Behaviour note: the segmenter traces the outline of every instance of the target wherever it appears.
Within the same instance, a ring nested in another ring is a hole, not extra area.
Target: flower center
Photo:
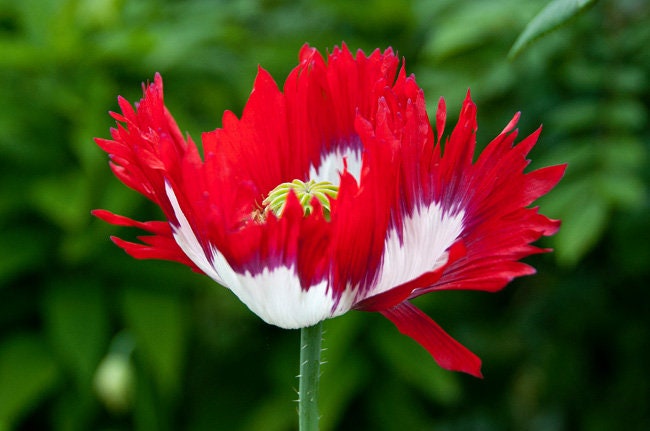
[[[321,181],[317,182],[313,180],[306,182],[296,179],[291,182],[283,183],[278,186],[269,193],[262,203],[265,212],[269,211],[273,212],[276,216],[280,217],[285,207],[290,190],[293,190],[300,203],[303,208],[305,215],[309,215],[313,210],[311,203],[314,197],[322,205],[326,218],[329,218],[330,208],[330,199],[336,199],[339,187],[327,181]]]

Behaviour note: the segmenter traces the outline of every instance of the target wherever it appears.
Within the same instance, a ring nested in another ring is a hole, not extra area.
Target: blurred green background
[[[90,209],[104,208],[142,220],[160,219],[159,210],[111,176],[106,157],[93,143],[92,137],[108,137],[118,93],[135,102],[141,95],[141,83],[160,71],[165,79],[166,101],[182,129],[198,140],[201,132],[218,128],[225,108],[240,114],[260,63],[281,83],[297,62],[298,50],[306,41],[323,51],[344,41],[354,50],[394,47],[425,90],[430,111],[444,95],[453,120],[468,87],[479,108],[479,141],[484,144],[499,132],[516,111],[522,110],[522,136],[544,124],[542,137],[532,155],[534,167],[568,161],[568,173],[558,188],[539,203],[547,215],[564,219],[561,233],[540,243],[555,248],[555,253],[526,259],[540,270],[537,275],[517,280],[500,293],[442,292],[421,297],[417,304],[484,360],[484,380],[440,370],[426,352],[377,314],[354,312],[326,322],[321,411],[323,430],[650,430],[649,330],[650,222],[648,207],[648,169],[650,81],[650,3],[645,0],[601,0],[509,60],[508,53],[516,39],[547,2],[514,0],[311,1],[259,0],[221,1],[193,0],[0,0],[0,419],[0,430],[112,431],[295,430],[299,333],[265,325],[224,288],[176,263],[132,260],[108,240],[110,233],[131,238],[137,233],[107,225],[89,216]]]

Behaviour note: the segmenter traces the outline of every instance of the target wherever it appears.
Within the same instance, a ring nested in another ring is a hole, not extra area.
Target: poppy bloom
[[[120,114],[111,113],[118,126],[111,130],[112,139],[96,139],[97,144],[110,155],[111,170],[125,184],[159,205],[167,221],[140,222],[100,209],[94,215],[114,225],[137,227],[149,233],[136,243],[112,237],[114,242],[135,258],[177,260],[228,288],[262,320],[283,328],[304,328],[353,309],[379,312],[423,346],[443,368],[480,375],[480,359],[443,331],[433,320],[411,304],[410,299],[437,290],[461,289],[497,291],[515,277],[535,272],[519,258],[546,251],[530,244],[539,238],[556,232],[560,224],[527,207],[560,180],[565,166],[548,167],[524,174],[527,154],[535,144],[539,130],[515,145],[517,115],[475,160],[476,107],[467,94],[458,123],[447,139],[442,139],[447,111],[443,99],[439,102],[433,131],[426,111],[423,92],[391,49],[353,55],[345,46],[333,50],[325,59],[313,47],[302,47],[299,64],[289,75],[281,92],[267,71],[259,69],[251,95],[240,118],[228,110],[224,115],[221,128],[202,134],[203,156],[189,136],[184,137],[164,104],[161,75],[143,88],[144,98],[134,107],[119,97]]]

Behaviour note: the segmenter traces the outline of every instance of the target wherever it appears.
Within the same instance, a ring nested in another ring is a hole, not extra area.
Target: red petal
[[[359,186],[351,175],[347,173],[342,174],[338,198],[333,204],[331,213],[333,266],[334,288],[346,289],[350,286],[359,286],[359,293],[365,293],[371,287],[380,263],[386,234],[390,219],[390,208],[395,199],[395,187],[397,171],[394,161],[397,142],[383,122],[376,131],[370,122],[358,116],[356,127],[366,150],[363,154],[363,168]],[[388,108],[384,105],[378,109],[384,111]],[[385,115],[381,111],[378,116]]]
[[[382,310],[382,314],[394,323],[400,332],[412,338],[424,347],[441,367],[448,370],[465,372],[476,377],[482,377],[481,370],[481,361],[478,357],[455,340],[449,335],[435,322],[420,310],[408,302],[403,302],[390,309]]]
[[[135,227],[154,234],[150,236],[141,236],[137,238],[146,244],[140,244],[131,242],[112,236],[111,239],[115,244],[122,248],[131,256],[138,259],[157,259],[170,260],[180,262],[191,267],[194,271],[201,272],[196,266],[183,252],[173,238],[172,231],[168,223],[160,221],[139,222],[123,216],[117,215],[105,210],[93,210],[91,213],[95,216],[109,223],[120,226]]]
[[[112,236],[111,240],[131,256],[137,259],[157,259],[175,261],[186,265],[196,272],[203,273],[183,252],[176,243],[173,238],[155,237],[139,237],[137,238],[156,245],[154,246],[145,245],[126,241],[116,237]]]
[[[467,249],[467,255],[448,266],[443,275],[435,283],[417,290],[417,294],[442,289],[476,289],[490,291],[498,290],[515,277],[534,273],[532,268],[517,261],[529,255],[549,251],[529,245],[544,235],[551,235],[557,231],[560,223],[537,213],[536,208],[527,208],[531,203],[554,187],[563,175],[566,166],[554,166],[527,173],[523,172],[529,162],[526,157],[537,141],[540,129],[515,145],[517,113],[504,129],[484,150],[475,163],[471,163],[475,144],[476,114],[475,107],[469,96],[464,103],[459,122],[445,146],[444,155],[439,155],[435,147],[429,170],[432,178],[433,199],[448,208],[459,208],[464,211],[462,239]]]
[[[434,271],[424,273],[418,277],[403,284],[395,287],[387,291],[367,298],[355,304],[354,308],[359,310],[368,311],[381,311],[392,307],[404,301],[411,296],[420,296],[412,293],[421,287],[434,285],[440,278],[449,265],[465,255],[466,251],[462,241],[458,241],[449,248],[449,254],[447,263]]]
[[[161,206],[167,217],[173,220],[173,214],[165,193],[165,179],[170,178],[175,182],[180,182],[182,161],[186,158],[199,158],[195,146],[184,139],[175,121],[165,107],[163,97],[163,84],[160,75],[156,74],[153,83],[144,87],[144,96],[136,105],[135,110],[122,96],[117,99],[123,115],[113,114],[118,123],[117,128],[111,130],[112,140],[97,138],[96,143],[110,154],[112,168],[117,177],[130,187],[141,193]]]
[[[171,236],[171,229],[168,223],[160,221],[140,222],[123,216],[117,215],[105,210],[97,209],[90,212],[91,214],[108,223],[119,226],[136,227],[155,234],[162,235]]]

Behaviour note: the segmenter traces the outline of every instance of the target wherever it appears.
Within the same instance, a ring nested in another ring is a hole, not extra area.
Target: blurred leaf
[[[643,102],[632,98],[619,98],[609,101],[603,107],[603,113],[602,117],[605,124],[609,126],[613,129],[622,129],[629,133],[634,131],[643,129],[647,124],[648,112]]]
[[[346,407],[354,396],[362,392],[364,386],[371,377],[370,371],[365,361],[367,361],[358,347],[359,339],[363,336],[372,316],[366,313],[353,312],[341,317],[324,321],[323,346],[322,358],[323,362],[321,371],[323,378],[321,382],[321,397],[320,404],[323,412],[328,412],[321,421],[322,431],[340,429],[341,422]]]
[[[0,241],[0,288],[4,287],[8,281],[20,273],[32,271],[39,268],[42,258],[47,255],[46,245],[41,232],[33,228],[26,226],[17,226],[2,232],[2,241]]]
[[[554,199],[558,203],[563,203],[562,207],[552,212],[552,214],[558,214],[562,221],[562,227],[554,239],[556,246],[555,252],[558,261],[565,265],[574,265],[597,241],[605,227],[609,211],[608,203],[601,194],[592,189],[592,181],[587,180],[573,183],[554,191]]]
[[[90,392],[93,375],[98,364],[104,353],[109,336],[109,319],[105,295],[101,287],[91,282],[76,280],[63,280],[52,285],[44,299],[44,316],[49,339],[69,370],[76,378],[77,387],[83,392]]]
[[[50,391],[56,383],[58,375],[57,365],[41,339],[36,335],[18,334],[4,340],[0,347],[0,430],[11,430],[17,419],[34,407],[36,403]]]
[[[601,119],[601,111],[599,102],[586,97],[574,100],[565,101],[548,114],[551,123],[550,128],[557,130],[561,130],[566,133],[575,132],[589,131],[593,130],[594,125]],[[575,151],[573,146],[568,148],[568,151]]]
[[[519,24],[520,18],[530,5],[517,1],[505,1],[498,3],[490,1],[465,2],[456,2],[444,16],[444,20],[434,27],[425,49],[428,53],[438,60],[447,58],[486,44],[491,40],[498,37],[502,32],[504,27],[515,27]]]
[[[633,274],[640,277],[644,277],[648,269],[648,262],[650,262],[650,231],[647,227],[648,215],[650,211],[650,207],[647,200],[635,211],[629,211],[621,215],[621,223],[615,225],[613,235],[613,247],[612,254],[616,267],[620,269],[620,275]]]
[[[552,0],[530,21],[524,30],[515,42],[508,55],[509,59],[513,59],[522,52],[525,47],[546,34],[559,27],[594,3],[596,0]]]
[[[322,372],[321,389],[320,408],[322,412],[326,412],[321,421],[321,431],[341,429],[346,408],[350,403],[354,396],[363,393],[363,388],[371,377],[369,368],[364,357],[359,349],[354,350],[346,352],[346,360],[336,365],[331,364],[327,362],[323,365]]]
[[[389,378],[385,376],[378,376],[373,383],[371,392],[364,394],[367,399],[367,405],[368,411],[362,412],[369,417],[368,421],[371,425],[364,429],[370,429],[378,431],[401,430],[431,430],[435,423],[430,416],[431,407],[425,408],[419,403],[415,393],[397,379]]]
[[[122,0],[80,0],[76,12],[76,21],[80,26],[84,26],[99,28],[109,27],[115,24],[119,21],[120,9],[122,4]]]
[[[364,333],[370,322],[367,313],[354,312],[346,314],[344,317],[327,320],[324,324],[323,341],[323,359],[330,366],[335,367],[342,362],[346,362],[348,353],[353,350],[359,339]]]
[[[183,360],[185,349],[187,318],[185,305],[178,295],[170,293],[132,289],[125,290],[123,300],[123,310],[126,321],[135,339],[136,344],[135,351],[149,370],[158,388],[165,397],[172,396],[179,387],[182,374]]]
[[[267,398],[261,403],[244,418],[241,418],[240,422],[246,425],[241,429],[251,430],[282,431],[294,429],[293,425],[298,423],[297,407],[298,403],[294,401],[292,405],[282,398],[277,396]]]
[[[421,346],[408,337],[404,336],[397,331],[388,329],[384,332],[376,331],[373,338],[382,358],[386,360],[397,377],[425,394],[431,402],[452,406],[460,400],[461,392],[457,375],[441,368],[435,362]]]
[[[623,172],[630,174],[641,171],[645,165],[647,160],[647,152],[646,148],[638,137],[634,137],[626,134],[619,135],[610,137],[597,148],[601,149],[601,157],[606,170]]]
[[[643,205],[646,192],[645,186],[641,179],[633,173],[627,172],[616,172],[607,174],[600,175],[598,179],[597,186],[599,189],[599,194],[611,205],[617,208],[624,209],[638,207]]]
[[[91,428],[92,417],[97,413],[95,400],[87,394],[82,394],[69,389],[65,391],[59,391],[56,398],[53,403],[51,418],[48,418],[52,424],[52,431],[82,431]]]
[[[136,374],[136,381],[135,388],[136,392],[133,416],[133,429],[136,431],[172,431],[171,416],[171,411],[167,408],[161,408],[157,402],[159,398],[156,386],[156,379],[152,380],[150,374],[144,372]]]
[[[32,190],[32,199],[35,206],[47,217],[61,228],[70,231],[79,230],[88,223],[89,219],[88,213],[89,209],[89,183],[81,172],[70,172],[65,175],[61,175],[38,182]]]

